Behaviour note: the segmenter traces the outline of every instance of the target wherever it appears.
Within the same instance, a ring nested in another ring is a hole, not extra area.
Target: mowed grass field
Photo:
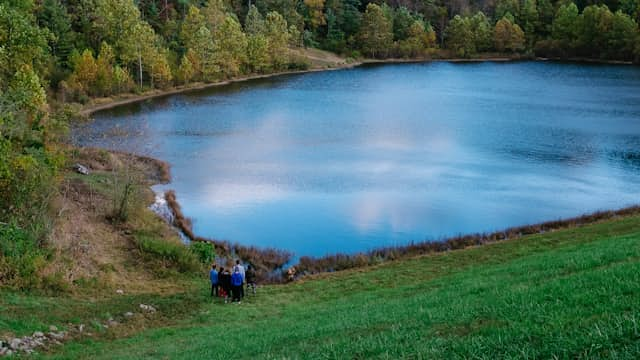
[[[143,300],[158,307],[158,320],[126,333],[78,339],[38,356],[59,359],[360,359],[539,358],[640,358],[640,215],[478,247],[389,263],[379,266],[312,277],[292,284],[261,287],[257,296],[248,298],[239,305],[210,301],[206,279],[185,293],[166,296],[149,294],[118,298],[113,305],[121,312]],[[2,296],[0,323],[19,322],[19,317],[32,318],[39,310],[48,314],[64,311],[65,301],[24,298],[35,309],[28,315],[19,313],[20,304],[14,293],[11,304],[7,304],[8,295]],[[72,308],[84,306],[74,299]],[[108,308],[110,300],[105,300],[102,309]],[[33,304],[41,300],[42,308]]]

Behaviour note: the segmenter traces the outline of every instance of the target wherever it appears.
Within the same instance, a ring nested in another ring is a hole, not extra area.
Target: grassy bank
[[[206,280],[195,281],[181,293],[167,294],[152,291],[137,295],[123,295],[101,298],[99,311],[89,312],[93,303],[77,298],[52,298],[4,292],[0,296],[0,325],[13,327],[16,333],[32,331],[53,321],[64,324],[121,313],[143,301],[155,305],[159,310],[155,318],[128,323],[88,336],[84,336],[39,356],[60,359],[93,358],[105,359],[158,358],[184,359],[237,358],[552,358],[638,358],[640,350],[640,215],[603,221],[582,227],[526,236],[521,239],[388,263],[379,266],[315,276],[292,284],[262,287],[257,297],[249,298],[240,305],[215,304],[208,298]]]

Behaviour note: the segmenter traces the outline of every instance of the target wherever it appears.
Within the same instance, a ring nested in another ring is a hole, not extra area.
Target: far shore
[[[454,62],[458,63],[469,62],[504,62],[524,60],[518,57],[494,56],[487,57],[467,58],[413,58],[407,59],[401,58],[379,59],[368,59],[360,60],[349,63],[345,58],[343,62],[329,65],[322,67],[315,67],[304,70],[295,70],[271,73],[267,74],[256,74],[210,83],[195,83],[182,86],[172,87],[165,90],[161,90],[157,89],[148,91],[142,94],[132,94],[132,93],[120,95],[113,98],[104,98],[94,99],[92,103],[84,106],[79,112],[81,116],[89,116],[96,112],[160,97],[200,90],[253,80],[289,75],[338,70],[347,69],[369,64],[417,63],[436,62]]]
[[[379,59],[367,59],[351,62],[344,61],[323,67],[315,67],[304,70],[295,70],[263,74],[256,74],[210,83],[197,83],[169,88],[165,90],[151,90],[141,94],[125,94],[110,98],[94,99],[93,103],[84,106],[79,112],[81,116],[89,116],[96,112],[155,98],[227,85],[240,82],[288,75],[347,69],[369,64],[417,63],[436,62],[470,63],[483,62],[537,61],[558,61],[626,65],[634,65],[629,61],[604,60],[584,58],[549,58],[537,57],[533,58],[500,56],[488,56],[486,57],[464,58],[413,58],[407,59],[401,58]]]

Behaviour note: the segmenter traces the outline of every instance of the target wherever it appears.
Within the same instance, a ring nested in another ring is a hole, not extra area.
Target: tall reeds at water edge
[[[600,221],[614,218],[640,214],[640,206],[633,206],[613,211],[601,211],[572,218],[545,222],[537,224],[513,227],[505,230],[484,234],[461,235],[441,240],[413,243],[403,246],[384,247],[365,252],[350,255],[346,254],[329,255],[317,258],[305,256],[301,257],[299,262],[295,267],[298,275],[337,271],[377,264],[386,261],[394,260],[432,253],[443,252],[507,240],[516,239],[526,235],[536,234],[560,229],[576,227]]]
[[[294,267],[296,276],[311,274],[344,270],[378,264],[382,262],[395,260],[433,253],[443,252],[507,240],[517,239],[526,235],[537,234],[560,229],[576,227],[600,221],[614,218],[640,214],[640,206],[633,206],[617,210],[607,211],[601,211],[572,218],[551,221],[530,225],[518,226],[490,233],[479,233],[452,237],[440,240],[417,242],[402,246],[384,247],[354,254],[337,254],[318,257],[302,256],[299,261]],[[223,256],[235,256],[254,265],[260,279],[272,282],[284,281],[284,274],[276,274],[290,261],[292,254],[285,251],[271,248],[263,249],[252,246],[244,246],[223,241],[213,240],[200,237],[194,235],[190,220],[184,217],[173,191],[168,191],[165,195],[167,202],[175,217],[174,225],[182,231],[193,241],[208,241],[215,244],[217,253]]]
[[[258,280],[264,282],[282,282],[282,277],[281,272],[284,265],[290,262],[292,255],[291,253],[283,250],[272,248],[260,248],[253,246],[245,246],[238,244],[233,244],[227,241],[223,241],[196,236],[193,232],[191,220],[185,217],[177,200],[174,190],[170,190],[165,193],[165,199],[174,216],[174,225],[188,237],[192,241],[210,242],[214,244],[216,253],[219,256],[229,258],[236,257],[251,264],[255,269]]]

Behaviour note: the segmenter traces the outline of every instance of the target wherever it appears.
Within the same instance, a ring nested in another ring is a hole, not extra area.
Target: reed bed
[[[197,236],[193,233],[191,221],[185,217],[176,199],[175,192],[169,191],[164,194],[167,202],[175,217],[174,223],[191,241],[206,241],[211,242],[215,245],[217,254],[224,256],[235,256],[254,265],[258,274],[259,280],[271,282],[281,282],[298,278],[302,276],[326,272],[332,272],[374,265],[384,262],[403,259],[422,255],[449,251],[503,241],[517,239],[527,235],[538,234],[556,230],[581,226],[618,217],[623,217],[640,214],[640,206],[634,206],[623,208],[618,210],[600,211],[571,218],[549,221],[536,224],[511,227],[497,232],[460,235],[448,238],[414,242],[401,246],[394,246],[377,248],[369,251],[352,254],[339,253],[320,257],[302,256],[297,264],[286,271],[282,268],[292,259],[292,254],[286,251],[271,248],[261,249],[254,246],[245,246],[237,244],[232,244],[227,241],[212,240]]]
[[[260,248],[253,246],[246,246],[221,240],[211,239],[195,235],[192,229],[192,223],[190,219],[185,217],[177,200],[175,192],[172,190],[165,192],[165,197],[167,204],[174,216],[174,225],[188,237],[191,241],[208,242],[214,245],[217,256],[230,259],[235,257],[243,260],[243,262],[251,264],[255,269],[258,280],[262,282],[277,283],[283,281],[283,267],[291,261],[292,253],[283,250],[272,248]]]

